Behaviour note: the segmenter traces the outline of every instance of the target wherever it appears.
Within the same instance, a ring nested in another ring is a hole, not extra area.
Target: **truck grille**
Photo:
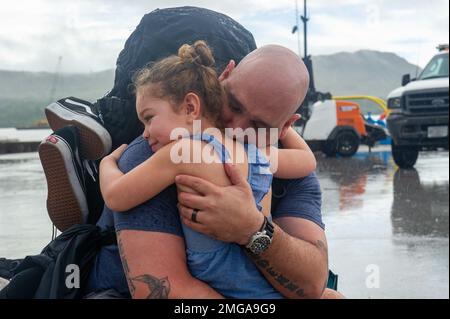
[[[405,105],[406,109],[412,113],[419,114],[435,113],[444,114],[442,113],[449,114],[449,91],[427,91],[429,92],[412,93],[405,95],[404,100]]]

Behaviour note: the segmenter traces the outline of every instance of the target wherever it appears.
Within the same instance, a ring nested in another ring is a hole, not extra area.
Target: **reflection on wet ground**
[[[17,258],[27,255],[31,255],[38,254],[49,241],[51,237],[51,223],[46,213],[46,185],[43,172],[41,167],[37,153],[25,153],[21,154],[0,155],[0,257]]]
[[[339,289],[350,298],[449,298],[449,156],[448,152],[423,153],[414,171],[397,170],[393,162],[388,148],[376,148],[371,153],[362,149],[354,158],[326,158],[318,154],[318,175],[323,189],[323,213],[330,250],[330,268],[340,275]],[[51,225],[45,209],[46,185],[38,157],[36,154],[0,155],[0,257],[14,258],[37,253],[47,244],[51,236]]]
[[[330,248],[330,267],[340,274],[340,289],[350,298],[449,298],[449,279],[448,274],[449,250],[449,159],[448,152],[423,153],[415,170],[398,170],[394,165],[388,148],[377,148],[371,153],[362,150],[355,157],[348,159],[330,159],[319,156],[318,175],[322,185],[324,202],[323,212]]]
[[[449,233],[449,183],[436,181],[431,183],[421,182],[420,176],[417,170],[400,170],[395,173],[393,182],[394,188],[394,195],[392,207],[392,221],[393,233],[397,235],[427,236],[430,237],[448,237]]]

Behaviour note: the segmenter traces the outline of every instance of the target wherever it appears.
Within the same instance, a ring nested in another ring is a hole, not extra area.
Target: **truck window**
[[[351,101],[358,103],[360,107],[361,113],[366,117],[369,113],[373,115],[380,115],[384,113],[384,111],[378,104],[373,101],[366,99],[355,99]]]
[[[430,62],[425,68],[421,75],[420,74],[419,80],[423,80],[437,78],[442,78],[449,77],[449,57],[448,53],[443,55],[439,55],[433,58]]]

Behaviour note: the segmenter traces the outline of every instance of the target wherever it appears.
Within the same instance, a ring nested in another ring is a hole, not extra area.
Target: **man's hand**
[[[180,213],[184,224],[196,231],[225,242],[230,242],[242,245],[247,245],[250,241],[252,236],[262,227],[264,220],[264,216],[257,209],[251,188],[247,181],[241,174],[237,167],[231,164],[225,164],[225,170],[229,178],[232,185],[227,187],[220,187],[202,179],[195,177],[183,175],[177,176],[175,181],[178,186],[184,186],[194,190],[199,194],[180,192],[178,197]],[[191,221],[193,212],[192,206],[198,210],[196,222]]]

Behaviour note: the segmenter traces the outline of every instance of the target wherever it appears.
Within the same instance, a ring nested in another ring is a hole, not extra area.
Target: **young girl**
[[[176,175],[185,174],[199,177],[221,186],[230,186],[229,181],[224,170],[223,163],[227,161],[234,163],[243,174],[248,177],[258,209],[270,218],[271,186],[272,178],[267,157],[254,145],[241,143],[223,134],[220,115],[226,96],[213,68],[214,62],[211,51],[203,41],[198,41],[192,46],[184,45],[180,48],[178,56],[171,56],[141,71],[135,79],[137,112],[145,127],[143,135],[148,141],[154,153],[149,159],[126,174],[118,170],[117,161],[126,146],[121,147],[102,160],[100,167],[100,185],[105,204],[114,211],[123,212],[147,201],[175,182]],[[283,298],[280,294],[269,284],[240,246],[215,240],[194,231],[183,225],[187,250],[188,266],[193,276],[207,283],[224,296],[230,298]],[[282,141],[285,146],[292,147],[288,150],[280,150],[273,148],[263,150],[279,157],[279,166],[274,175],[281,178],[301,178],[311,173],[308,167],[315,167],[315,161],[309,150],[303,150],[301,137],[292,129]],[[170,136],[174,129],[186,132],[185,136],[173,141]],[[201,125],[200,131],[194,131],[194,121],[200,121]],[[199,153],[203,154],[201,162],[194,159]],[[192,191],[188,189],[178,189],[182,191]],[[185,159],[180,163],[179,158]]]

